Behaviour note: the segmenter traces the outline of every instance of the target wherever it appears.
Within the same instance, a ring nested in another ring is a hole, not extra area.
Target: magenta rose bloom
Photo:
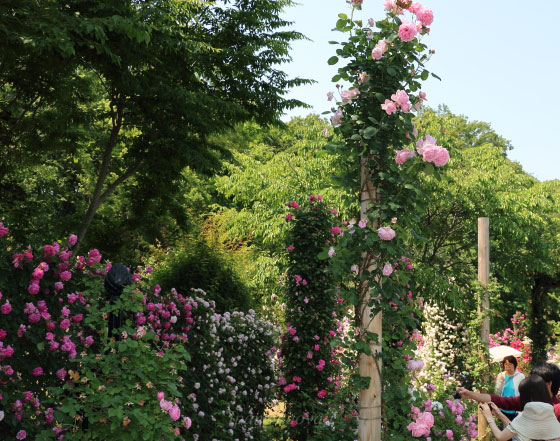
[[[12,308],[9,302],[6,302],[6,303],[2,305],[0,309],[2,313],[3,314],[7,315],[8,314],[12,311]]]
[[[40,292],[40,288],[39,284],[35,283],[31,283],[28,287],[28,293],[34,295],[38,294],[39,290]],[[35,282],[35,281],[36,280],[32,281]]]
[[[174,404],[169,411],[170,418],[174,421],[177,421],[180,417],[180,413],[181,415],[180,408]]]

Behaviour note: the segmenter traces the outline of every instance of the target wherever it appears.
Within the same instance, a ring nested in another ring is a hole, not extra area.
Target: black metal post
[[[121,264],[114,264],[108,272],[105,278],[104,283],[105,290],[109,298],[110,304],[114,304],[119,299],[125,285],[126,286],[132,284],[132,278],[127,268]],[[113,330],[121,327],[123,319],[123,312],[119,310],[115,316],[111,311],[108,318],[108,335],[110,339],[113,335]],[[89,424],[88,418],[84,416],[82,422],[82,430],[87,431]],[[115,340],[120,340],[121,336],[118,334],[114,335]]]

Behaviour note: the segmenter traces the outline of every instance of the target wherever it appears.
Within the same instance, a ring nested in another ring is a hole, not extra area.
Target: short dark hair
[[[551,390],[552,396],[556,396],[560,387],[560,368],[552,363],[542,362],[534,364],[531,370],[531,375],[537,375],[543,378],[546,383],[551,382]]]
[[[517,368],[518,363],[516,357],[512,355],[511,355],[504,357],[501,363],[502,370],[506,368],[504,366],[506,361],[507,361],[514,365],[515,368]]]
[[[540,375],[532,375],[520,381],[519,388],[521,411],[527,403],[537,401],[552,404],[552,398],[545,381]]]

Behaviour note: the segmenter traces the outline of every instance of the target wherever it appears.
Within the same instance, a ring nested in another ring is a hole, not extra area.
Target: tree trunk
[[[371,309],[368,305],[370,298],[369,287],[367,281],[360,283],[358,291],[360,301],[356,315],[361,337],[368,332],[378,334],[378,344],[370,343],[371,355],[359,354],[359,376],[370,378],[369,387],[360,391],[359,400],[359,441],[381,441],[382,398],[381,375],[381,361],[374,358],[375,354],[381,353],[382,331],[382,314],[378,313],[375,317],[371,317]],[[361,220],[368,220],[367,212],[370,203],[378,203],[378,195],[370,180],[371,174],[368,165],[368,157],[363,156],[361,160],[361,189],[360,194]],[[360,272],[369,271],[372,258],[372,253],[364,253]],[[378,228],[378,221],[371,227]]]
[[[548,299],[547,295],[551,290],[560,288],[560,275],[555,275],[554,277],[544,274],[537,274],[534,279],[534,285],[531,291],[531,320],[529,337],[532,341],[532,352],[533,360],[538,361],[546,360],[546,351],[552,332],[548,324],[545,316],[546,312],[546,306]]]
[[[89,227],[95,214],[102,202],[102,192],[108,173],[110,162],[112,158],[112,153],[116,143],[122,124],[122,114],[123,110],[122,105],[117,105],[116,110],[113,114],[112,121],[112,129],[104,151],[100,168],[98,173],[96,185],[87,211],[82,225],[78,233],[78,241],[75,250],[75,254],[77,255]]]

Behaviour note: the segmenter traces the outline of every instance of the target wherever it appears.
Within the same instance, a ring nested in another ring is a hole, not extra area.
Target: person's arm
[[[463,387],[458,387],[457,390],[461,396],[461,398],[467,398],[472,399],[479,402],[486,403],[491,402],[492,400],[490,395],[489,394],[474,392],[467,389]]]
[[[483,415],[486,419],[489,426],[493,434],[497,441],[507,441],[514,437],[515,434],[508,429],[500,430],[497,425],[492,415],[492,411],[487,403],[480,404],[480,407]]]
[[[490,401],[496,404],[500,409],[504,410],[521,411],[521,404],[519,396],[511,397],[500,397],[494,394],[490,394]]]
[[[507,416],[503,414],[501,410],[498,408],[496,404],[491,402],[489,405],[491,409],[493,414],[503,423],[505,427],[511,423],[511,422]]]
[[[505,376],[504,372],[500,372],[496,378],[495,387],[494,393],[501,396],[502,394],[505,378]]]
[[[555,403],[553,404],[554,408],[554,412],[556,417],[560,422],[560,403]]]

